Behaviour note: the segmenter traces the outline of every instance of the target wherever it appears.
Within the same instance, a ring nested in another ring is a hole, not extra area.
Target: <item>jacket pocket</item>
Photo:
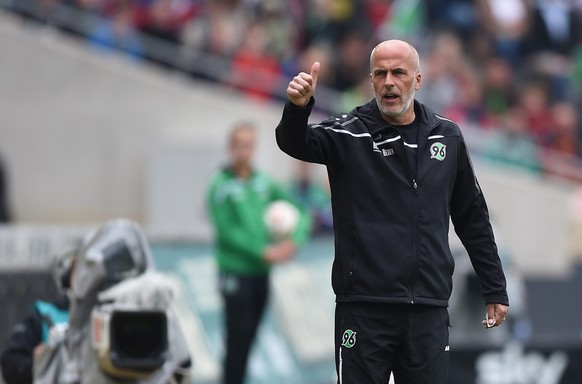
[[[347,294],[353,283],[355,271],[355,269],[357,262],[357,246],[356,248],[357,231],[354,229],[351,234],[350,255],[351,256],[348,270],[347,271],[346,281],[344,293]]]

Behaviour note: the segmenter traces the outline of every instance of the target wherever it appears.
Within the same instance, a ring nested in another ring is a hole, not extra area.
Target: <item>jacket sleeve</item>
[[[276,129],[276,140],[279,147],[282,151],[295,158],[303,161],[328,165],[337,162],[344,162],[351,152],[355,141],[350,139],[342,125],[346,116],[329,118],[318,124],[309,124],[308,120],[315,102],[313,96],[306,107],[299,107],[288,101],[285,105],[282,117]],[[343,135],[337,131],[344,131]]]
[[[35,347],[41,343],[42,331],[42,320],[40,315],[34,307],[31,311],[21,322],[14,326],[2,349],[2,354],[0,358],[0,362],[3,378],[6,384],[30,384],[33,380],[33,354]]]
[[[458,156],[457,173],[451,200],[451,218],[456,232],[467,251],[474,269],[481,283],[482,294],[487,304],[495,303],[509,305],[506,289],[506,282],[490,221],[488,209],[482,192],[475,175],[465,142],[461,136]]]
[[[272,191],[272,195],[275,200],[285,200],[291,203],[300,210],[300,216],[298,224],[296,228],[291,237],[291,239],[295,245],[300,246],[307,242],[309,238],[311,231],[312,225],[312,221],[308,211],[306,208],[299,204],[291,198],[290,194],[279,185],[273,182]]]
[[[207,198],[207,203],[218,241],[223,245],[239,252],[240,256],[255,259],[262,259],[266,245],[256,241],[249,241],[249,235],[244,227],[231,224],[236,222],[231,208],[228,201],[217,194],[217,188],[220,181],[213,180],[208,191]]]

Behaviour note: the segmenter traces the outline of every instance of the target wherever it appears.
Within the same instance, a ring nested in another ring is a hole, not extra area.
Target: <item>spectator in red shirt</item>
[[[278,60],[267,49],[268,37],[263,27],[259,24],[255,24],[248,27],[241,46],[234,55],[232,62],[232,69],[227,79],[227,82],[243,90],[250,96],[256,99],[262,100],[268,98],[278,87],[278,83],[281,72]]]
[[[577,109],[572,103],[566,102],[561,102],[556,104],[551,108],[551,112],[553,119],[553,127],[549,139],[549,147],[566,154],[573,155],[582,155],[582,144],[579,139],[579,133],[582,128]]]
[[[137,25],[142,31],[158,38],[174,42],[181,42],[181,32],[186,23],[197,14],[198,10],[192,0],[154,0],[145,4],[137,4],[135,11],[135,16]]]
[[[548,145],[550,138],[553,122],[553,118],[548,99],[548,93],[543,84],[535,82],[525,84],[519,93],[518,98],[518,102],[524,116],[525,122],[529,132],[537,143],[544,146]]]

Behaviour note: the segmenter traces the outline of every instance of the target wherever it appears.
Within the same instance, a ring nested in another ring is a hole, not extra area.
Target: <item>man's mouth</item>
[[[396,94],[392,93],[388,93],[383,96],[384,99],[388,101],[394,101],[400,97]]]

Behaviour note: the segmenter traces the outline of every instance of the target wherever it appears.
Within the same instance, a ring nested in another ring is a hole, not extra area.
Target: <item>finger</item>
[[[302,92],[298,90],[294,89],[290,86],[289,86],[287,90],[287,92],[288,100],[293,104],[300,107],[303,107],[308,103],[304,100],[306,100],[306,95],[302,94]]]
[[[495,319],[497,324],[499,325],[505,321],[505,318],[507,314],[507,307],[503,305],[495,305]]]
[[[320,68],[320,63],[318,62],[314,62],[312,65],[310,73],[313,82],[312,85],[314,89],[317,83],[319,70]]]
[[[296,78],[291,82],[289,83],[289,87],[290,87],[299,91],[304,94],[308,94],[311,90],[311,79],[308,80],[300,78]]]
[[[486,318],[487,322],[486,326],[489,328],[494,326],[497,323],[495,315],[495,307],[492,305],[487,305],[487,309]]]
[[[312,88],[312,79],[309,75],[305,74],[303,75],[299,75],[293,79],[292,83],[293,83],[298,86],[303,87],[306,93],[310,92]]]
[[[287,90],[287,94],[289,97],[298,98],[303,97],[303,96],[300,91],[297,90],[290,87]]]

